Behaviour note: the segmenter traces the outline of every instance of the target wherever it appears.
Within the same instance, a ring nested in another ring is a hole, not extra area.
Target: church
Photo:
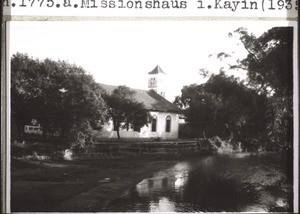
[[[165,99],[165,95],[166,91],[165,83],[166,73],[159,67],[161,66],[156,66],[153,70],[148,73],[148,90],[135,89],[129,88],[134,91],[134,99],[138,102],[143,103],[146,108],[152,116],[152,121],[146,127],[146,125],[139,130],[135,130],[129,129],[130,130],[122,129],[120,130],[120,134],[121,138],[159,138],[163,140],[174,139],[178,139],[179,119],[179,115],[181,110],[174,104]],[[117,138],[117,133],[114,129],[112,121],[110,121],[106,124],[105,124],[100,134],[104,138]],[[111,94],[118,86],[107,85],[102,83],[101,86],[107,93]]]

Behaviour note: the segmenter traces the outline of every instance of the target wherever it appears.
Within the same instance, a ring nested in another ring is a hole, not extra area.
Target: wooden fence
[[[76,155],[79,158],[113,158],[130,156],[145,155],[166,155],[171,154],[194,153],[212,153],[213,151],[212,147],[208,141],[204,139],[200,139],[196,140],[177,140],[173,141],[151,142],[112,142],[114,141],[107,142],[103,142],[95,143],[94,148],[84,152]]]

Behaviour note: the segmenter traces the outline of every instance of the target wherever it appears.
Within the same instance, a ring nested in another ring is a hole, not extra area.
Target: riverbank
[[[174,159],[150,157],[135,157],[123,159],[100,160],[88,161],[33,161],[12,159],[11,176],[11,203],[12,211],[28,211],[32,212],[43,211],[69,211],[73,212],[78,211],[105,211],[106,204],[111,200],[118,197],[124,192],[134,186],[144,178],[151,176],[156,172],[170,167],[176,163]]]
[[[253,211],[258,212],[293,212],[293,184],[287,175],[289,174],[287,165],[287,160],[278,153],[263,153],[259,154],[243,153],[237,153],[235,154],[227,155],[231,158],[226,157],[226,155],[220,155],[215,157],[221,160],[222,164],[212,166],[217,173],[216,176],[223,180],[229,180],[234,181],[241,186],[247,191],[255,193],[256,197],[254,205],[244,208],[243,212]]]

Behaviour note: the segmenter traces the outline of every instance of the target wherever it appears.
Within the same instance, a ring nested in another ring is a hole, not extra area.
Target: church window
[[[140,128],[136,126],[134,126],[134,131],[140,132]]]
[[[168,116],[166,118],[166,127],[165,131],[168,132],[172,131],[171,130],[171,118],[172,117]]]
[[[151,126],[151,130],[152,132],[156,132],[157,128],[157,117],[155,116],[153,116]]]
[[[156,87],[156,79],[154,78],[150,78],[149,83],[149,87]]]

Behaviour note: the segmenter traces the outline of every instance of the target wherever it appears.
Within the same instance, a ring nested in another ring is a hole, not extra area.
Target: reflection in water
[[[176,190],[180,189],[180,187],[184,186],[184,184],[187,179],[183,177],[182,177],[179,175],[176,176],[175,185],[175,189],[178,189]]]
[[[276,205],[279,207],[283,207],[287,206],[287,202],[283,201],[285,200],[281,198],[278,198],[276,201]]]
[[[190,165],[188,163],[184,162],[185,163],[180,163],[176,165],[175,164],[174,171],[174,176],[175,180],[174,185],[175,190],[179,191],[186,183],[188,179],[188,173],[190,169]]]
[[[157,173],[151,178],[149,178],[145,179],[138,184],[137,183],[136,188],[135,190],[139,196],[146,196],[153,193],[157,192],[161,192],[163,190],[169,190],[171,189],[176,191],[180,191],[181,187],[185,187],[184,186],[188,180],[188,178],[190,167],[189,163],[185,162],[182,162],[175,165],[175,166],[170,169],[165,171],[161,171]]]
[[[269,211],[270,203],[274,203],[274,206],[283,208],[288,206],[286,200],[277,196],[264,192],[257,193],[253,188],[231,179],[230,171],[234,170],[247,171],[250,161],[256,168],[261,160],[264,164],[260,166],[266,167],[267,161],[256,159],[252,160],[253,157],[245,155],[239,155],[235,157],[225,156],[214,156],[204,157],[186,162],[180,162],[170,169],[158,172],[153,177],[145,179],[138,184],[125,195],[110,203],[107,208],[107,211],[128,212],[132,211],[139,212],[220,212],[226,211],[229,212],[265,212]],[[223,172],[223,178],[219,175]]]
[[[162,180],[162,188],[163,190],[167,190],[168,186],[168,178],[166,177],[165,176]]]
[[[169,199],[165,197],[162,197],[160,198],[158,203],[154,202],[150,202],[150,212],[175,212],[175,203],[169,200]]]
[[[241,210],[241,212],[252,212],[263,213],[268,212],[267,208],[263,206],[251,205],[252,206],[247,206],[247,207]]]

